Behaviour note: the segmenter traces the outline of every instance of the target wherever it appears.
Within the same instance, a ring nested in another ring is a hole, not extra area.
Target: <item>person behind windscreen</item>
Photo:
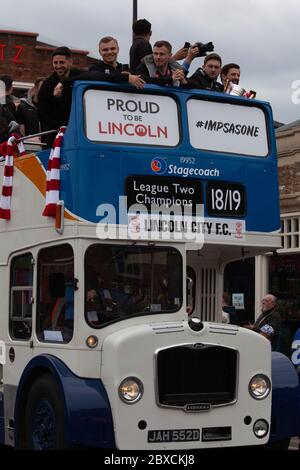
[[[239,325],[238,321],[235,307],[231,305],[230,306],[231,302],[230,295],[226,292],[223,293],[222,302],[222,321],[223,323],[227,323],[235,325]]]
[[[208,91],[223,92],[224,88],[222,84],[217,81],[221,71],[222,61],[221,57],[217,53],[212,53],[205,56],[203,66],[197,69],[192,76],[187,78],[188,85],[190,88],[194,88],[203,89]]]
[[[277,345],[281,324],[281,317],[278,308],[277,303],[278,305],[277,299],[274,295],[270,294],[266,294],[261,301],[262,309],[261,307],[262,312],[257,319],[254,324],[249,323],[249,324],[243,326],[256,332],[261,334],[267,338],[271,343],[272,349],[275,350]]]

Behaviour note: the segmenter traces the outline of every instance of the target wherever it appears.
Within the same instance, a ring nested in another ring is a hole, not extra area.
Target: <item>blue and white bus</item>
[[[15,157],[11,219],[0,222],[1,315],[0,320],[0,441],[8,445],[33,449],[58,449],[80,445],[100,448],[173,450],[267,444],[270,438],[277,440],[297,434],[296,406],[298,385],[297,374],[287,358],[278,354],[273,362],[269,342],[260,335],[236,326],[221,324],[221,302],[224,268],[228,262],[276,249],[280,246],[280,227],[276,153],[271,107],[266,103],[222,94],[148,86],[140,93],[129,86],[95,82],[75,82],[70,120],[63,139],[55,189],[59,194],[55,219],[43,216],[49,151]],[[280,430],[284,413],[293,409],[294,421],[282,436]],[[281,415],[271,404],[281,402]],[[282,369],[285,375],[284,385],[280,378]],[[187,305],[194,313],[188,318]]]

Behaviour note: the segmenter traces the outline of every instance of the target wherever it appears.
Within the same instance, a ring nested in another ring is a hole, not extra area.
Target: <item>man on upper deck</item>
[[[188,86],[191,88],[195,88],[202,89],[209,91],[223,92],[224,88],[222,84],[217,81],[219,75],[221,71],[222,61],[221,57],[217,53],[212,53],[205,56],[204,61],[202,68],[198,68],[192,76],[187,79]]]
[[[226,82],[230,82],[238,85],[240,80],[240,67],[238,64],[234,63],[228,63],[223,66],[221,72],[221,80],[224,86],[225,86]]]
[[[72,91],[71,86],[65,86],[61,92],[62,93],[55,93],[56,86],[64,79],[74,77],[81,72],[79,69],[72,69],[72,58],[70,49],[67,47],[60,47],[52,52],[52,63],[54,71],[43,83],[40,89],[38,97],[38,112],[41,124],[41,131],[56,130],[62,126],[67,125],[69,117]],[[47,144],[47,147],[51,147],[55,134],[55,133],[43,137],[43,142]]]
[[[87,75],[84,79],[90,79],[94,76],[96,80],[104,80],[106,77],[100,74],[105,74],[106,76],[110,76],[111,79],[107,77],[106,81],[120,82],[121,83],[126,82],[138,88],[143,88],[144,82],[139,76],[129,73],[128,69],[122,64],[117,61],[119,50],[118,41],[114,38],[110,36],[107,36],[100,39],[99,44],[99,52],[103,60],[100,60],[96,63],[92,64],[88,70],[95,75]],[[124,74],[127,74],[127,77],[124,77]]]
[[[89,71],[95,71],[104,73],[109,74],[121,73],[123,68],[122,64],[117,61],[119,50],[118,43],[116,39],[110,36],[107,36],[100,39],[99,44],[99,52],[102,59],[95,63],[90,66]]]
[[[140,74],[143,79],[149,83],[164,85],[180,86],[182,84],[186,83],[183,67],[179,63],[172,60],[172,46],[168,41],[162,40],[156,42],[153,47],[153,54],[144,57],[142,61],[143,63],[138,66],[137,70],[137,74]]]
[[[133,23],[132,29],[134,35],[133,42],[130,49],[129,53],[130,57],[130,70],[132,73],[136,73],[137,68],[140,64],[142,59],[147,55],[152,54],[152,48],[150,43],[151,33],[152,35],[151,27],[151,23],[145,19],[139,19]]]

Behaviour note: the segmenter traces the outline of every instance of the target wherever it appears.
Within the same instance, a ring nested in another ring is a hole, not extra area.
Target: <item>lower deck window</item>
[[[53,342],[62,342],[67,343],[72,339],[74,323],[74,292],[75,288],[74,277],[74,257],[72,247],[66,244],[52,247],[41,250],[38,259],[38,290],[37,313],[37,335],[40,341]]]
[[[32,255],[28,253],[14,258],[11,264],[10,303],[10,314],[9,318],[10,334],[13,339],[27,340],[30,339],[32,331],[32,303],[33,293],[32,289],[33,279],[33,270]]]

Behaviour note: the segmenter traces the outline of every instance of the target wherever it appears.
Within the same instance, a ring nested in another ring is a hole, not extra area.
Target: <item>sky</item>
[[[160,0],[138,0],[138,18],[147,18],[152,24],[152,44],[157,40],[165,39],[171,42],[174,52],[186,42],[213,42],[217,53],[222,56],[223,63],[236,62],[241,66],[241,76],[240,85],[246,89],[256,90],[258,99],[269,101],[273,107],[274,119],[286,123],[300,119],[300,58],[298,44],[298,36],[300,13],[300,4],[299,0]],[[128,63],[128,54],[132,36],[132,0],[53,0],[46,2],[39,0],[9,0],[1,9],[0,28],[34,32],[39,33],[39,40],[53,44],[88,50],[93,57],[98,57],[98,42],[101,36],[112,35],[118,39],[120,47],[119,62]],[[191,71],[202,65],[203,59],[197,58],[192,65]]]

